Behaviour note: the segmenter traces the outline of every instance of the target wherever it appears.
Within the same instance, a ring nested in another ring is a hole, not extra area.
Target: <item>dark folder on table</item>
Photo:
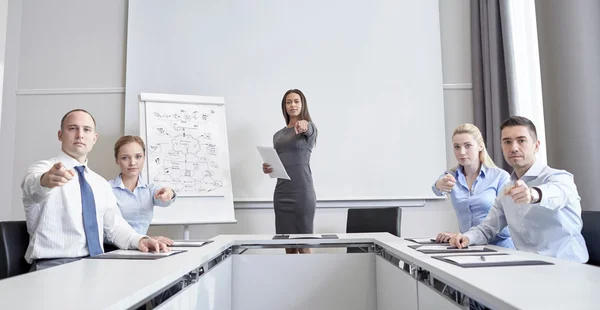
[[[535,259],[523,257],[516,255],[512,255],[505,253],[499,254],[487,254],[469,255],[437,256],[433,256],[433,258],[464,268],[483,267],[513,266],[542,265],[553,265],[553,263]]]
[[[117,250],[90,257],[92,259],[118,259],[141,260],[154,260],[179,254],[188,251],[186,250],[172,250],[169,252],[162,252],[158,253],[150,252],[143,252],[136,250]]]

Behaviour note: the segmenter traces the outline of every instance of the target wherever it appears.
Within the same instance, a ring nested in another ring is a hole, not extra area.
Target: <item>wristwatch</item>
[[[536,188],[532,187],[530,188],[529,189],[531,197],[531,202],[532,204],[539,203],[540,201],[540,194]]]

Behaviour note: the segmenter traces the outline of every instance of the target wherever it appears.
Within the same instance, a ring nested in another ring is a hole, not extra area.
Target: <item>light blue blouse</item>
[[[141,234],[146,235],[149,226],[153,217],[154,206],[166,207],[172,204],[175,200],[175,195],[171,200],[164,202],[159,199],[154,199],[154,194],[161,188],[154,184],[146,184],[140,176],[136,187],[133,192],[124,186],[120,174],[116,179],[109,182],[117,199],[118,205],[123,217],[130,225],[134,230]]]
[[[505,171],[499,168],[482,165],[478,176],[472,186],[472,190],[468,188],[466,178],[461,165],[454,172],[448,171],[445,173],[453,175],[456,180],[456,184],[450,193],[451,200],[457,216],[460,232],[465,233],[472,227],[479,225],[487,216],[496,198],[503,188],[510,180],[509,174]],[[508,248],[514,248],[508,229],[504,228],[494,239],[490,240],[490,244],[496,245]],[[432,190],[436,195],[441,196],[446,194],[437,189],[434,183]]]

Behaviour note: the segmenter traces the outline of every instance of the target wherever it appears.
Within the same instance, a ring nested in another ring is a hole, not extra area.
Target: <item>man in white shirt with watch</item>
[[[143,235],[136,233],[122,217],[118,209],[116,199],[108,182],[88,167],[87,155],[92,149],[97,140],[98,136],[95,130],[96,124],[94,118],[85,110],[77,109],[69,112],[62,118],[58,138],[62,145],[62,152],[54,158],[37,162],[28,168],[22,183],[23,201],[30,240],[25,256],[26,261],[32,264],[32,271],[38,270],[77,260],[84,257],[97,255],[103,252],[104,233],[107,240],[123,249],[138,249],[142,251],[169,251],[165,245]]]
[[[458,233],[451,238],[450,244],[459,248],[474,244],[485,244],[496,236],[507,225],[515,246],[518,250],[584,263],[589,259],[585,242],[581,234],[582,224],[580,199],[572,174],[566,171],[554,169],[536,161],[536,154],[539,149],[540,142],[537,138],[536,126],[526,117],[514,116],[504,121],[501,126],[503,155],[506,160],[515,170],[511,175],[511,181],[498,196],[486,219],[479,225],[462,234]]]

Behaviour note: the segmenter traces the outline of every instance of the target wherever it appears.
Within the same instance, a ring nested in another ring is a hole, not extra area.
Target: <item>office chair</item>
[[[600,266],[600,211],[582,211],[582,217],[583,223],[582,234],[585,240],[589,255],[589,259],[588,264],[596,266]]]
[[[104,251],[104,253],[107,253],[112,251],[119,250],[119,248],[115,245],[111,243],[105,241],[103,245]]]
[[[31,266],[26,262],[24,257],[29,243],[29,235],[27,231],[26,221],[6,221],[4,222],[0,222],[0,279],[6,278],[26,273],[29,271]]]
[[[382,232],[387,232],[393,235],[400,237],[400,230],[402,209],[399,207],[386,207],[382,208],[348,208],[347,218],[346,233],[359,233]],[[366,252],[358,248],[348,248],[348,253],[355,253]]]

